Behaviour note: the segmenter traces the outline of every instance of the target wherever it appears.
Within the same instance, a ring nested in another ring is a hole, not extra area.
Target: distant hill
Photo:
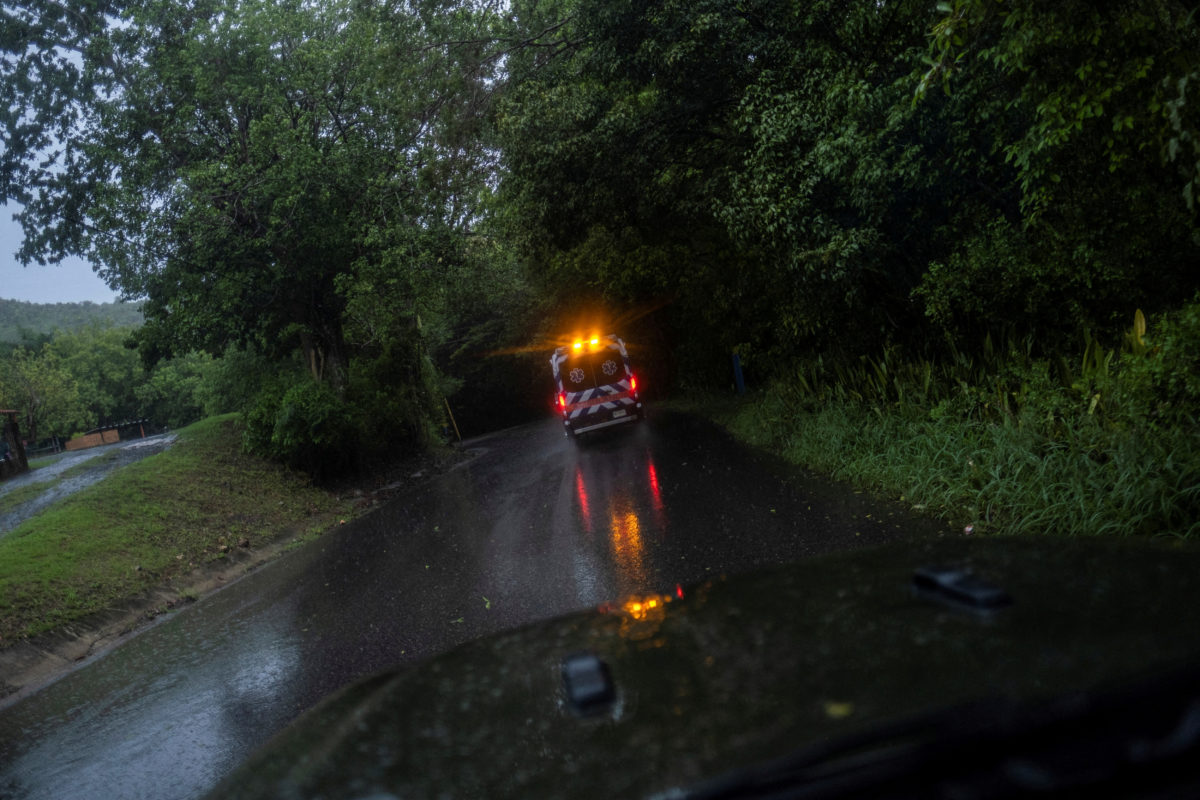
[[[33,335],[51,334],[56,330],[72,330],[97,322],[102,324],[109,323],[117,327],[139,326],[144,322],[139,303],[111,303],[99,304],[91,302],[42,304],[6,299],[0,299],[0,343],[15,343],[21,341],[23,331]]]

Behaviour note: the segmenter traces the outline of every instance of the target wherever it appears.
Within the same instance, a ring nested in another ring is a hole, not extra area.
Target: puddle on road
[[[129,442],[120,442],[65,455],[53,463],[11,479],[0,484],[0,497],[18,488],[43,483],[47,484],[44,490],[33,498],[0,515],[0,538],[21,523],[53,504],[100,481],[114,470],[164,450],[176,440],[176,434],[161,434]],[[60,477],[69,471],[73,473],[67,477]]]

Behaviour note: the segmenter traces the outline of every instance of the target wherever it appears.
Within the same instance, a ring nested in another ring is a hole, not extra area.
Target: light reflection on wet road
[[[680,414],[661,414],[635,429],[610,431],[577,449],[563,439],[555,421],[498,433],[471,443],[481,456],[173,616],[30,697],[0,711],[0,797],[58,798],[187,798],[201,795],[274,732],[330,691],[372,672],[433,655],[476,637],[639,593],[666,592],[716,574],[737,572],[939,528],[826,483],[809,480],[741,447],[704,422]]]

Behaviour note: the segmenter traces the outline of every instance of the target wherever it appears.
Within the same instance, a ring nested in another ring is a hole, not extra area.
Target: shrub
[[[907,500],[982,531],[1079,535],[1150,535],[1189,538],[1200,534],[1200,429],[1195,420],[1200,403],[1200,301],[1146,323],[1139,313],[1124,353],[1104,348],[1093,336],[1084,336],[1081,355],[1071,358],[1032,358],[1030,346],[985,347],[970,358],[960,351],[940,362],[909,360],[890,350],[872,358],[845,360],[813,358],[738,414],[731,426],[746,439],[771,446],[804,465]]]
[[[278,384],[263,389],[244,416],[246,429],[244,442],[247,451],[266,456],[307,473],[317,481],[350,471],[354,468],[360,446],[361,426],[356,408],[342,399],[328,386],[306,379],[302,379],[281,392]]]
[[[1122,356],[1121,403],[1128,413],[1158,428],[1194,427],[1197,423],[1196,414],[1200,406],[1200,296],[1190,304],[1177,311],[1160,317],[1151,329],[1143,335],[1141,322],[1129,334],[1129,351]]]

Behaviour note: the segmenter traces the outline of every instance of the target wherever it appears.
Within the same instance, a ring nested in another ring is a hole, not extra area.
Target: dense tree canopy
[[[66,8],[48,0],[9,0],[3,5],[0,199],[23,203],[28,260],[82,253],[127,297],[143,299],[146,323],[136,335],[144,359],[217,357],[255,366],[256,381],[229,380],[248,401],[252,441],[282,458],[317,464],[328,451],[305,449],[304,441],[419,438],[442,424],[443,397],[469,379],[494,385],[504,370],[480,354],[538,346],[568,321],[604,309],[627,319],[651,308],[657,334],[700,384],[724,374],[731,350],[759,374],[784,372],[814,351],[851,359],[885,348],[944,354],[995,333],[1016,333],[1053,352],[1081,331],[1180,305],[1200,290],[1197,194],[1200,177],[1200,45],[1193,9],[1178,0],[1047,4],[1024,0],[887,1],[689,0],[248,0],[92,0]],[[188,383],[189,367],[144,396]]]
[[[972,129],[987,149],[972,155],[968,165],[985,159],[1006,171],[1005,205],[992,210],[967,197],[954,221],[964,244],[932,267],[922,286],[932,316],[945,323],[973,317],[994,326],[1007,320],[1045,329],[1057,317],[1065,328],[1075,325],[1094,327],[1128,315],[1130,307],[1168,308],[1187,298],[1197,289],[1198,210],[1193,201],[1195,178],[1200,175],[1200,150],[1196,150],[1198,103],[1187,101],[1187,85],[1200,75],[1200,36],[1192,10],[1180,2],[1147,1],[1115,4],[1059,3],[1052,8],[1028,2],[955,2],[935,26],[928,68],[918,89],[925,101],[946,109],[945,127],[959,137]]]
[[[52,432],[79,426],[86,416],[86,408],[76,381],[53,350],[50,343],[46,343],[40,350],[17,348],[0,363],[0,401],[6,409],[19,411],[18,419],[22,436],[36,442],[38,438]]]
[[[145,299],[141,349],[150,359],[200,348],[219,355],[228,345],[253,345],[280,355],[299,345],[312,376],[343,390],[349,363],[343,314],[357,278],[385,268],[392,279],[417,284],[437,261],[412,263],[413,244],[439,228],[467,226],[474,216],[480,160],[487,157],[470,128],[471,90],[489,78],[486,59],[472,59],[473,49],[447,44],[465,37],[473,18],[447,3],[306,3],[284,0],[171,2],[135,0],[94,9],[88,23],[31,2],[24,7],[23,37],[7,43],[10,76],[26,76],[43,88],[24,94],[26,113],[8,120],[6,194],[27,202],[25,257],[39,259],[82,251],[125,296]],[[70,110],[62,122],[49,115],[60,106]],[[40,167],[30,165],[43,149],[49,157]],[[59,49],[38,48],[47,39]]]
[[[674,303],[679,339],[702,335],[712,346],[770,353],[778,364],[815,347],[864,352],[890,342],[924,347],[945,333],[980,335],[993,329],[1057,335],[1126,318],[1135,307],[1169,308],[1200,288],[1196,270],[1197,218],[1190,202],[1196,110],[1186,94],[1200,51],[1194,20],[1184,4],[1149,0],[1094,8],[1088,3],[964,2],[847,3],[843,2],[598,2],[584,0],[551,10],[560,24],[549,24],[544,3],[514,4],[540,44],[512,62],[512,84],[500,117],[505,164],[505,209],[549,277],[546,285],[566,296],[582,285],[619,303],[661,293]]]
[[[146,323],[134,334],[144,361],[237,353],[270,362],[243,393],[256,427],[249,439],[286,460],[301,449],[321,419],[357,420],[378,449],[397,437],[421,439],[442,414],[438,393],[454,386],[440,380],[429,357],[453,331],[472,283],[503,288],[518,277],[485,264],[475,233],[495,167],[486,111],[506,49],[489,4],[438,0],[306,3],[299,0],[100,1],[69,10],[41,0],[20,0],[4,5],[3,71],[10,111],[0,126],[6,154],[0,165],[0,199],[23,203],[24,259],[43,261],[74,253],[86,256],[123,296],[141,301]],[[162,399],[171,381],[158,373],[139,399]],[[357,436],[322,436],[332,447],[357,448]]]

